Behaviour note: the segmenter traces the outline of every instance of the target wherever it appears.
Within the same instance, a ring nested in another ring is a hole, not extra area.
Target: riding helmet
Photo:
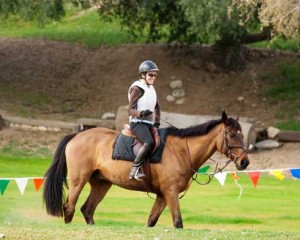
[[[154,62],[150,60],[145,60],[147,61],[142,62],[139,67],[139,74],[151,71],[159,71],[158,67],[157,66]]]

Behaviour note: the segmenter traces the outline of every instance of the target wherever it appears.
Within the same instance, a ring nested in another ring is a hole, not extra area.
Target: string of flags
[[[257,170],[239,171],[240,172],[232,171],[231,172],[225,171],[219,172],[213,175],[223,187],[224,185],[228,174],[231,174],[232,178],[237,186],[240,188],[240,194],[238,200],[242,194],[242,188],[238,181],[240,177],[236,174],[247,173],[250,178],[253,185],[256,189],[261,173],[264,172],[268,172],[276,178],[282,180],[285,178],[284,171],[289,171],[291,175],[296,179],[300,179],[300,168],[286,168],[282,169]],[[1,195],[3,195],[8,186],[11,181],[15,181],[21,194],[23,195],[28,184],[28,181],[32,179],[36,192],[38,192],[42,186],[44,182],[45,178],[41,177],[23,177],[21,178],[0,178],[0,191]],[[212,174],[207,172],[211,166],[206,166],[198,169],[198,174]]]
[[[21,194],[23,195],[24,193],[29,180],[32,180],[36,191],[39,191],[44,182],[45,179],[42,177],[25,177],[21,178],[0,178],[0,189],[1,195],[3,195],[9,183],[13,180],[15,181]]]

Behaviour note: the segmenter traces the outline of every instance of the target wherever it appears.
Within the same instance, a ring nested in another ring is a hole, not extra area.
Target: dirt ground
[[[101,47],[96,50],[89,50],[77,44],[71,44],[52,41],[24,39],[12,39],[0,38],[0,110],[16,116],[24,116],[37,119],[72,120],[83,117],[100,118],[104,112],[116,112],[119,106],[127,104],[127,91],[130,84],[138,77],[137,70],[140,63],[148,58],[155,61],[161,70],[155,84],[163,111],[188,114],[220,115],[223,109],[231,116],[237,114],[242,117],[251,118],[256,127],[263,127],[274,126],[279,120],[279,114],[284,106],[282,102],[268,102],[264,97],[265,89],[271,84],[268,78],[277,71],[279,64],[300,62],[298,56],[294,54],[267,51],[261,52],[254,50],[249,51],[246,70],[242,73],[226,72],[213,64],[214,55],[209,46],[195,46],[188,48],[170,48],[165,45],[156,44],[142,45],[126,45],[118,47]],[[251,162],[250,169],[265,168],[288,168],[300,166],[300,143],[284,143],[282,147],[277,149],[250,153]],[[56,144],[62,136],[58,133],[52,134],[23,132],[10,129],[0,130],[0,147],[4,145],[11,140],[22,142],[33,142],[47,144],[50,150],[54,151]],[[182,80],[186,95],[182,105],[166,101],[166,96],[172,93],[168,83],[178,79]]]

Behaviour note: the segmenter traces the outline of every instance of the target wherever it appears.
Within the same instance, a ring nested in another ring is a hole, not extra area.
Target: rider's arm
[[[137,111],[137,104],[138,100],[143,94],[143,90],[140,88],[135,86],[131,88],[129,93],[130,95],[129,105],[128,110],[129,116],[136,117],[140,117],[140,113],[141,112]]]

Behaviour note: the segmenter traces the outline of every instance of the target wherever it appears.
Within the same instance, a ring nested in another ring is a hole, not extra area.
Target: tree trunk
[[[216,60],[218,65],[222,68],[226,70],[233,71],[241,71],[245,70],[246,62],[243,56],[242,51],[243,46],[238,42],[234,44],[227,45],[223,43],[220,41],[215,44],[214,49],[214,50],[216,54]]]

